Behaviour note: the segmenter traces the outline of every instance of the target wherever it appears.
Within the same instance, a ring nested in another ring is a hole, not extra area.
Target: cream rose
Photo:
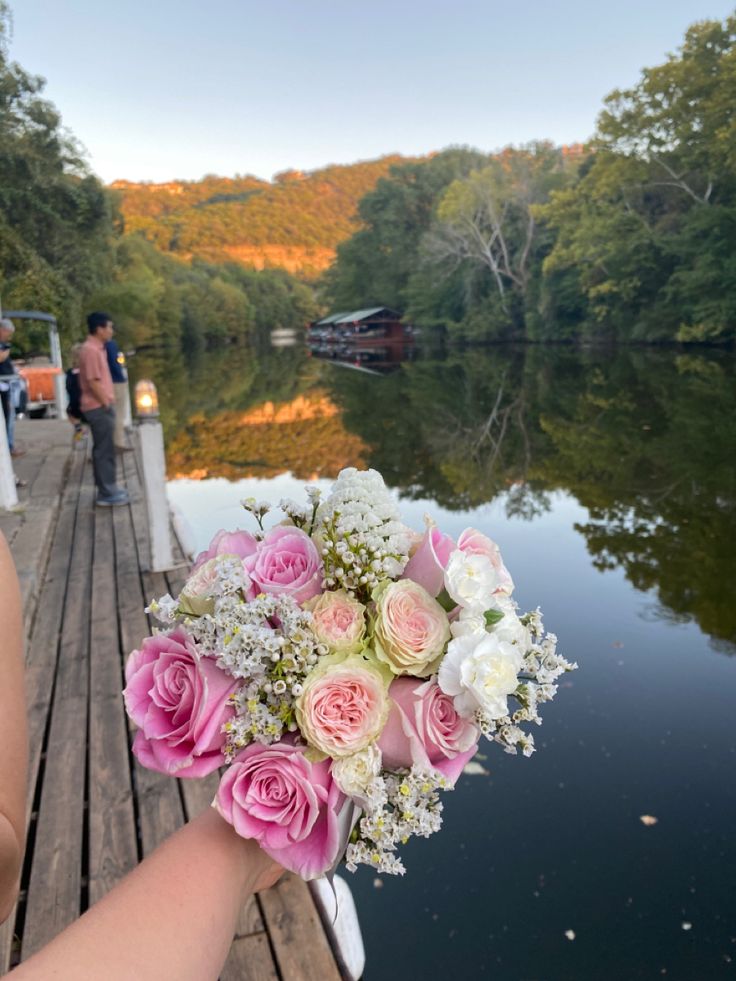
[[[389,667],[394,674],[422,677],[432,674],[450,636],[448,616],[438,602],[421,586],[409,579],[381,584],[374,592],[375,612],[373,644],[377,657]]]
[[[332,764],[332,776],[343,793],[350,797],[361,807],[366,807],[371,785],[380,774],[382,763],[382,755],[380,750],[374,743],[349,756],[335,759]]]
[[[331,592],[326,592],[306,604],[306,609],[311,610],[313,617],[312,629],[319,641],[325,644],[331,652],[349,654],[359,652],[365,635],[365,606],[353,598],[344,589]]]
[[[387,719],[389,708],[386,680],[379,666],[358,655],[346,656],[333,654],[323,657],[306,678],[303,689],[295,704],[296,720],[301,733],[311,746],[333,758],[351,755],[365,748],[377,739]]]
[[[183,612],[196,616],[214,613],[215,603],[214,597],[217,590],[219,559],[215,557],[205,561],[196,568],[185,584],[179,598],[179,605]]]

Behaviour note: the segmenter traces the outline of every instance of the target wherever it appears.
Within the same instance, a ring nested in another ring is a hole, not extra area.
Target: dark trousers
[[[119,489],[116,483],[116,461],[114,440],[115,422],[115,410],[111,407],[94,409],[85,411],[85,418],[91,429],[93,441],[93,450],[92,455],[94,476],[99,495],[103,497],[109,497],[117,493]]]

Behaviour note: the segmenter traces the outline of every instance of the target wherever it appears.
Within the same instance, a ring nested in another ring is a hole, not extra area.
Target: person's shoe
[[[115,494],[108,496],[104,496],[98,495],[96,501],[96,506],[110,507],[120,505],[124,505],[129,503],[129,496],[126,490],[120,490]]]
[[[132,447],[126,446],[116,446],[115,449],[117,453],[126,453],[133,452]]]
[[[13,448],[10,452],[11,457],[20,457],[26,455],[26,450],[19,448]]]

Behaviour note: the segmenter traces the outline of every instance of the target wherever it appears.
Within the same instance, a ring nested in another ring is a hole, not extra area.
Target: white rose
[[[453,638],[468,636],[473,636],[480,638],[487,633],[487,625],[483,613],[477,613],[472,610],[466,609],[462,609],[459,614],[457,619],[450,624],[451,633]]]
[[[510,610],[505,612],[503,618],[490,628],[490,633],[501,641],[511,644],[518,648],[521,654],[525,654],[531,647],[531,638],[530,631],[522,623],[514,611]]]
[[[382,755],[380,750],[374,742],[362,750],[348,756],[335,759],[332,764],[331,771],[333,778],[343,793],[350,797],[361,807],[366,807],[371,786],[381,772]]]
[[[444,578],[445,586],[451,598],[462,607],[480,615],[493,604],[493,595],[500,583],[499,574],[488,557],[480,554],[467,554],[458,549],[452,553],[445,569]]]
[[[500,639],[493,634],[487,633],[482,638],[474,634],[457,637],[451,641],[439,669],[438,682],[442,691],[453,697],[455,707],[459,714],[467,718],[479,709],[492,720],[508,714],[507,696],[516,690],[518,683],[518,673],[522,666],[524,652],[517,646]]]
[[[503,614],[502,618],[497,622],[489,626],[485,618],[485,613],[479,614],[467,609],[460,610],[458,618],[450,624],[452,637],[474,636],[479,639],[485,635],[491,634],[500,640],[515,645],[525,654],[531,646],[531,636],[529,630],[521,622],[515,611],[513,603],[503,597],[504,603],[498,602],[501,597],[495,597],[496,602],[489,607],[490,610],[497,610]]]

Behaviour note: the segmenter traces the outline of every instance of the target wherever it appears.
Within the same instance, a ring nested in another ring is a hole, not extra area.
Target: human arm
[[[170,837],[97,904],[14,972],[13,978],[22,981],[96,981],[103,976],[106,981],[157,981],[168,977],[183,981],[199,981],[217,977],[226,959],[235,931],[237,918],[244,901],[253,892],[274,885],[283,870],[266,855],[254,841],[242,839],[212,807]]]
[[[9,345],[6,347],[0,348],[0,363],[4,362],[10,357],[10,353],[11,349]]]
[[[22,603],[18,581],[10,551],[4,536],[0,532],[0,593],[3,605],[3,637],[0,649],[0,922],[4,921],[11,912],[16,898],[24,849],[26,817],[25,811],[27,768],[27,730],[24,687]]]

